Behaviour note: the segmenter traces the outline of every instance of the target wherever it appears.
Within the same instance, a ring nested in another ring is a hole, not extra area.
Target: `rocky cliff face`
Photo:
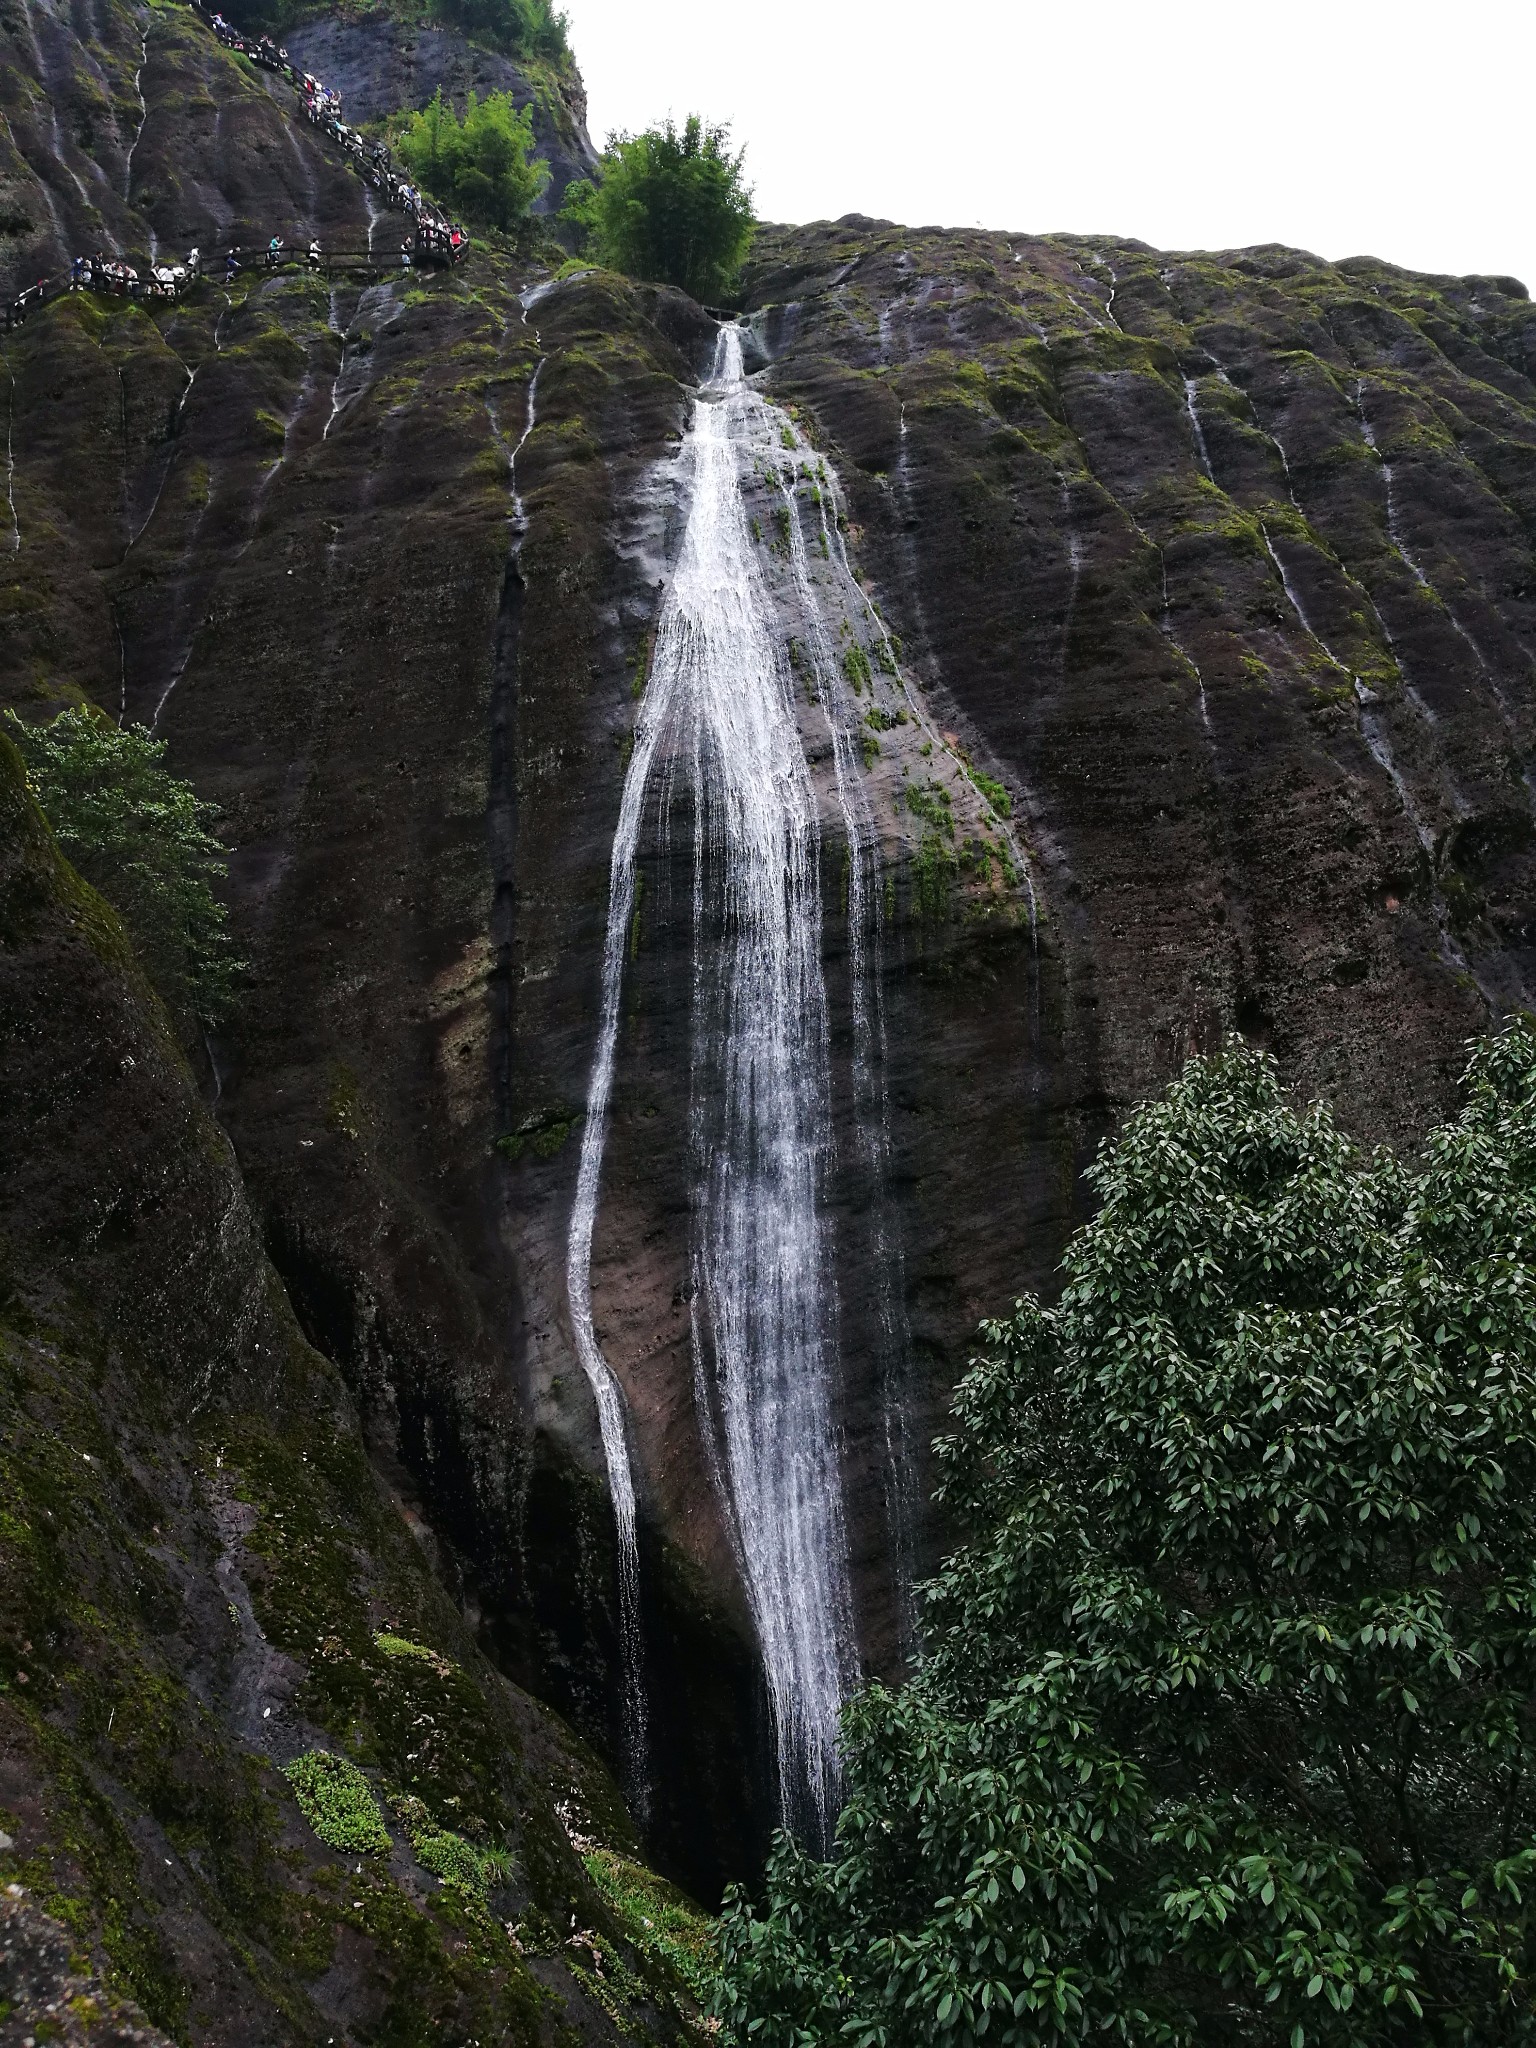
[[[334,1367],[305,1344],[262,1246],[231,1148],[202,1106],[168,1025],[108,909],[65,867],[25,790],[15,749],[0,740],[0,1132],[7,1168],[0,1194],[0,1492],[0,1818],[7,1893],[4,2017],[44,2038],[161,2041],[147,2020],[182,2040],[232,2044],[486,2036],[507,2040],[685,2038],[691,2009],[681,1983],[626,1900],[654,1884],[623,1860],[633,1841],[611,1781],[551,1715],[492,1671],[427,1566],[406,1505],[370,1472],[353,1409]],[[390,1839],[327,1846],[302,1818],[281,1767],[318,1748],[349,1756],[396,1799]]]
[[[921,1456],[977,1318],[1046,1276],[1082,1201],[1080,1170],[1121,1109],[1230,1027],[1265,1040],[1303,1090],[1326,1092],[1363,1136],[1402,1136],[1446,1100],[1461,1041],[1527,983],[1536,417],[1529,304],[1508,280],[1429,280],[1274,251],[1182,259],[1119,244],[912,231],[861,221],[763,234],[748,277],[751,357],[822,463],[835,534],[895,636],[917,726],[872,726],[863,769],[880,836],[889,1195],[905,1336],[894,1410],[917,1459],[906,1506],[893,1498],[882,1278],[851,1111],[829,1132],[828,1225],[837,1249],[837,1415],[862,1658],[899,1670],[908,1625],[903,1583],[927,1549]],[[73,297],[7,341],[9,536],[0,528],[0,689],[30,717],[82,692],[165,735],[174,766],[224,809],[234,922],[253,971],[238,1018],[197,1056],[265,1242],[308,1340],[341,1368],[372,1458],[481,1649],[616,1755],[620,1713],[613,1527],[566,1298],[566,1242],[595,1037],[612,839],[639,699],[688,504],[677,451],[715,327],[678,297],[592,273],[533,295],[547,267],[492,241],[451,276],[251,277],[156,311]],[[688,1251],[692,856],[685,836],[642,861],[592,1269],[595,1327],[628,1401],[637,1474],[653,1764],[646,1823],[658,1855],[704,1890],[751,1864],[773,1810],[753,1637],[696,1410]],[[71,247],[318,233],[330,247],[392,246],[352,173],[185,9],[106,0],[88,17],[37,7],[4,19],[6,261],[20,275]],[[832,1068],[854,1060],[844,848],[829,830],[820,853]],[[369,89],[404,60],[403,33],[330,22],[302,30]],[[1004,890],[978,820],[1007,811],[1021,851]],[[763,573],[781,577],[788,543],[763,497]]]
[[[1188,258],[1119,243],[909,230],[856,219],[762,238],[749,286],[780,389],[802,398],[846,459],[872,577],[961,734],[1013,791],[1043,872],[1053,953],[1068,990],[1085,1097],[1110,1112],[1162,1082],[1186,1051],[1235,1026],[1271,1045],[1302,1090],[1327,1094],[1363,1137],[1407,1135],[1444,1102],[1460,1039],[1530,990],[1532,667],[1536,315],[1512,279],[1415,277],[1367,260],[1336,266],[1281,248]]]
[[[370,122],[405,108],[424,107],[438,91],[461,111],[467,94],[508,93],[519,110],[532,107],[536,150],[549,164],[551,178],[533,207],[537,214],[556,213],[572,180],[591,175],[596,157],[586,129],[586,100],[579,79],[517,61],[474,43],[451,28],[402,22],[384,13],[365,19],[322,16],[285,32],[284,43],[293,61],[341,93],[349,122]]]

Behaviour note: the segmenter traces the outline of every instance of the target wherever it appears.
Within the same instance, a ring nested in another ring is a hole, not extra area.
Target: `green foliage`
[[[503,1850],[481,1847],[459,1834],[434,1823],[424,1802],[412,1795],[399,1795],[391,1800],[392,1808],[404,1824],[416,1859],[423,1867],[439,1877],[446,1887],[483,1906],[487,1903],[492,1886],[507,1882],[513,1874],[512,1860]],[[406,1653],[432,1656],[413,1645],[406,1645]]]
[[[948,789],[941,783],[930,780],[926,785],[910,784],[906,791],[906,800],[909,811],[946,839],[953,840],[954,832],[952,799]]]
[[[432,1649],[388,1630],[375,1631],[373,1638],[375,1647],[386,1656],[393,1658],[411,1658],[432,1666],[434,1670],[444,1672],[452,1668],[450,1661]]]
[[[662,1962],[677,1975],[700,2005],[707,2004],[715,1987],[716,1965],[712,1923],[686,1896],[650,1870],[606,1848],[594,1846],[582,1857],[587,1871],[618,1918],[629,1941],[647,1958]]]
[[[860,694],[872,677],[871,665],[867,654],[863,647],[853,642],[845,649],[842,660],[843,673],[856,694]]]
[[[971,779],[997,816],[1006,819],[1011,815],[1011,799],[1005,786],[999,781],[990,777],[979,771],[971,769]]]
[[[580,1118],[580,1112],[558,1105],[534,1111],[523,1119],[515,1130],[501,1135],[495,1141],[495,1149],[506,1160],[515,1163],[529,1153],[540,1159],[549,1159],[557,1154]]]
[[[46,724],[30,725],[8,712],[9,729],[25,761],[29,782],[65,856],[119,913],[149,974],[172,1011],[212,1023],[229,1011],[243,963],[233,953],[226,928],[227,915],[212,886],[226,874],[223,847],[208,827],[219,813],[164,767],[165,745],[141,727],[120,728],[92,707],[67,708]]]
[[[638,278],[673,285],[702,300],[717,300],[730,292],[755,228],[749,189],[742,178],[742,153],[730,154],[728,129],[691,114],[680,129],[671,119],[638,135],[616,134],[602,158],[597,182],[579,180],[570,188],[561,215],[580,230],[595,261]]]
[[[1474,1052],[1460,1120],[1431,1134],[1417,1167],[1356,1153],[1323,1110],[1293,1111],[1267,1058],[1236,1047],[1190,1066],[1164,1099],[1137,1112],[1094,1172],[1101,1210],[1068,1248],[1059,1303],[1019,1302],[1009,1320],[987,1325],[939,1452],[944,1506],[964,1538],[926,1594],[927,1656],[906,1689],[866,1688],[845,1719],[847,1802],[827,1866],[780,1841],[761,1911],[737,1898],[724,1919],[725,2013],[762,2048],[840,2040],[861,2048],[988,2043],[1491,2044],[1533,2040],[1531,1895],[1536,1876],[1536,1089],[1536,1028],[1523,1021]]]
[[[352,1761],[324,1750],[312,1750],[292,1760],[284,1769],[304,1817],[320,1840],[338,1851],[363,1854],[388,1854],[392,1842],[366,1777]]]
[[[546,0],[429,0],[432,17],[517,56],[535,57],[558,63],[569,55],[566,17]]]
[[[427,107],[414,114],[397,144],[397,154],[412,176],[429,192],[468,217],[510,230],[523,221],[548,179],[548,161],[528,156],[533,144],[531,107],[518,112],[510,93],[492,93],[480,101],[472,90],[467,96],[462,120],[438,90]]]

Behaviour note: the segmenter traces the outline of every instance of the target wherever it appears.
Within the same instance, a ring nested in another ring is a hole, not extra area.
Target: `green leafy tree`
[[[230,1007],[242,964],[231,949],[225,909],[213,889],[226,872],[223,847],[209,828],[218,813],[164,767],[165,745],[141,727],[120,728],[94,707],[67,708],[48,723],[31,725],[8,713],[9,728],[26,764],[29,782],[65,856],[119,913],[149,974],[173,1013],[215,1023]]]
[[[510,231],[525,219],[548,179],[548,161],[528,155],[533,146],[531,106],[518,111],[510,94],[492,94],[481,100],[469,92],[462,120],[439,91],[427,107],[414,115],[395,150],[410,173],[427,191],[468,216]]]
[[[963,1539],[927,1593],[927,1657],[904,1689],[866,1688],[845,1717],[847,1799],[830,1863],[780,1842],[760,1908],[737,1898],[724,1917],[722,2011],[760,2048],[931,2048],[951,2044],[1497,2044],[1536,2040],[1532,1906],[1536,1899],[1536,1030],[1523,1021],[1474,1051],[1459,1120],[1432,1133],[1416,1166],[1355,1152],[1324,1111],[1289,1108],[1268,1059],[1237,1047],[1190,1067],[1163,1100],[1136,1113],[1094,1175],[1103,1206],[1068,1248],[1059,1303],[1019,1302],[1009,1320],[986,1325],[941,1451],[942,1497]]]
[[[430,11],[435,18],[487,41],[512,54],[540,58],[556,63],[567,56],[569,48],[566,17],[545,0],[431,0]]]
[[[672,120],[635,136],[620,134],[610,139],[597,182],[579,180],[570,187],[561,216],[577,225],[594,260],[640,279],[673,285],[702,300],[718,299],[731,291],[754,230],[751,193],[742,176],[743,154],[730,154],[728,127],[708,125],[695,114],[679,130]]]

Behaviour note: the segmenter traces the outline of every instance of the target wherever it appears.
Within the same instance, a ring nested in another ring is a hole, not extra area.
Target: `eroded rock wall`
[[[1531,980],[1533,523],[1536,518],[1536,315],[1511,279],[1423,279],[1368,260],[1337,266],[1281,249],[1181,257],[1113,241],[910,230],[854,218],[761,238],[749,281],[779,390],[805,403],[846,462],[876,586],[967,744],[1007,782],[1046,873],[1046,913],[1065,963],[1087,1114],[1110,1114],[1164,1082],[1187,1052],[1236,1027],[1272,1046],[1303,1092],[1325,1094],[1362,1138],[1407,1138],[1447,1102],[1463,1039],[1528,994]]]
[[[613,1783],[569,1731],[489,1665],[423,1557],[408,1506],[370,1470],[355,1411],[336,1369],[304,1342],[262,1244],[231,1145],[204,1109],[178,1046],[109,909],[66,867],[27,792],[14,746],[0,745],[0,1366],[0,1860],[7,1888],[5,2016],[17,2039],[164,2040],[235,2045],[477,2036],[527,2043],[687,2038],[689,2005],[676,1976],[595,1884],[571,1839],[635,1846]],[[401,1795],[385,1842],[326,1845],[303,1819],[281,1768],[315,1748],[345,1754],[367,1770],[375,1800]],[[431,1824],[501,1858],[479,1891],[452,1888],[411,1831]]]

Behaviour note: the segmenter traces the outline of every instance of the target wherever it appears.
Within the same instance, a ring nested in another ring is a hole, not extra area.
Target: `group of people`
[[[455,263],[469,246],[465,231],[393,167],[387,147],[372,143],[341,121],[341,96],[292,64],[285,49],[266,36],[250,39],[232,26],[209,0],[193,0],[222,43],[287,78],[303,96],[305,117],[322,128],[356,160],[362,174],[385,195],[390,206],[412,217],[415,232],[400,244],[401,265]],[[184,264],[151,264],[142,271],[120,258],[97,253],[73,258],[67,289],[103,292],[132,299],[176,299],[201,276],[201,253],[194,247]],[[24,289],[0,308],[0,331],[9,332],[23,324],[29,313],[63,288],[44,278]],[[280,236],[273,236],[261,253],[268,268],[300,260],[315,272],[323,268],[324,259],[318,239],[290,253]],[[224,283],[228,284],[256,253],[234,245],[227,251]]]
[[[238,30],[207,0],[193,0],[208,17],[221,43],[284,77],[302,94],[306,118],[321,128],[357,162],[362,174],[384,194],[392,207],[411,216],[415,224],[415,238],[402,246],[402,261],[455,262],[469,245],[465,231],[392,166],[389,150],[382,143],[370,145],[360,133],[341,121],[341,95],[292,63],[286,49],[264,35],[251,39]]]
[[[143,275],[133,266],[118,258],[109,258],[100,253],[75,257],[71,262],[69,291],[92,290],[136,299],[177,298],[201,275],[201,252],[194,247],[183,264],[152,264]]]

